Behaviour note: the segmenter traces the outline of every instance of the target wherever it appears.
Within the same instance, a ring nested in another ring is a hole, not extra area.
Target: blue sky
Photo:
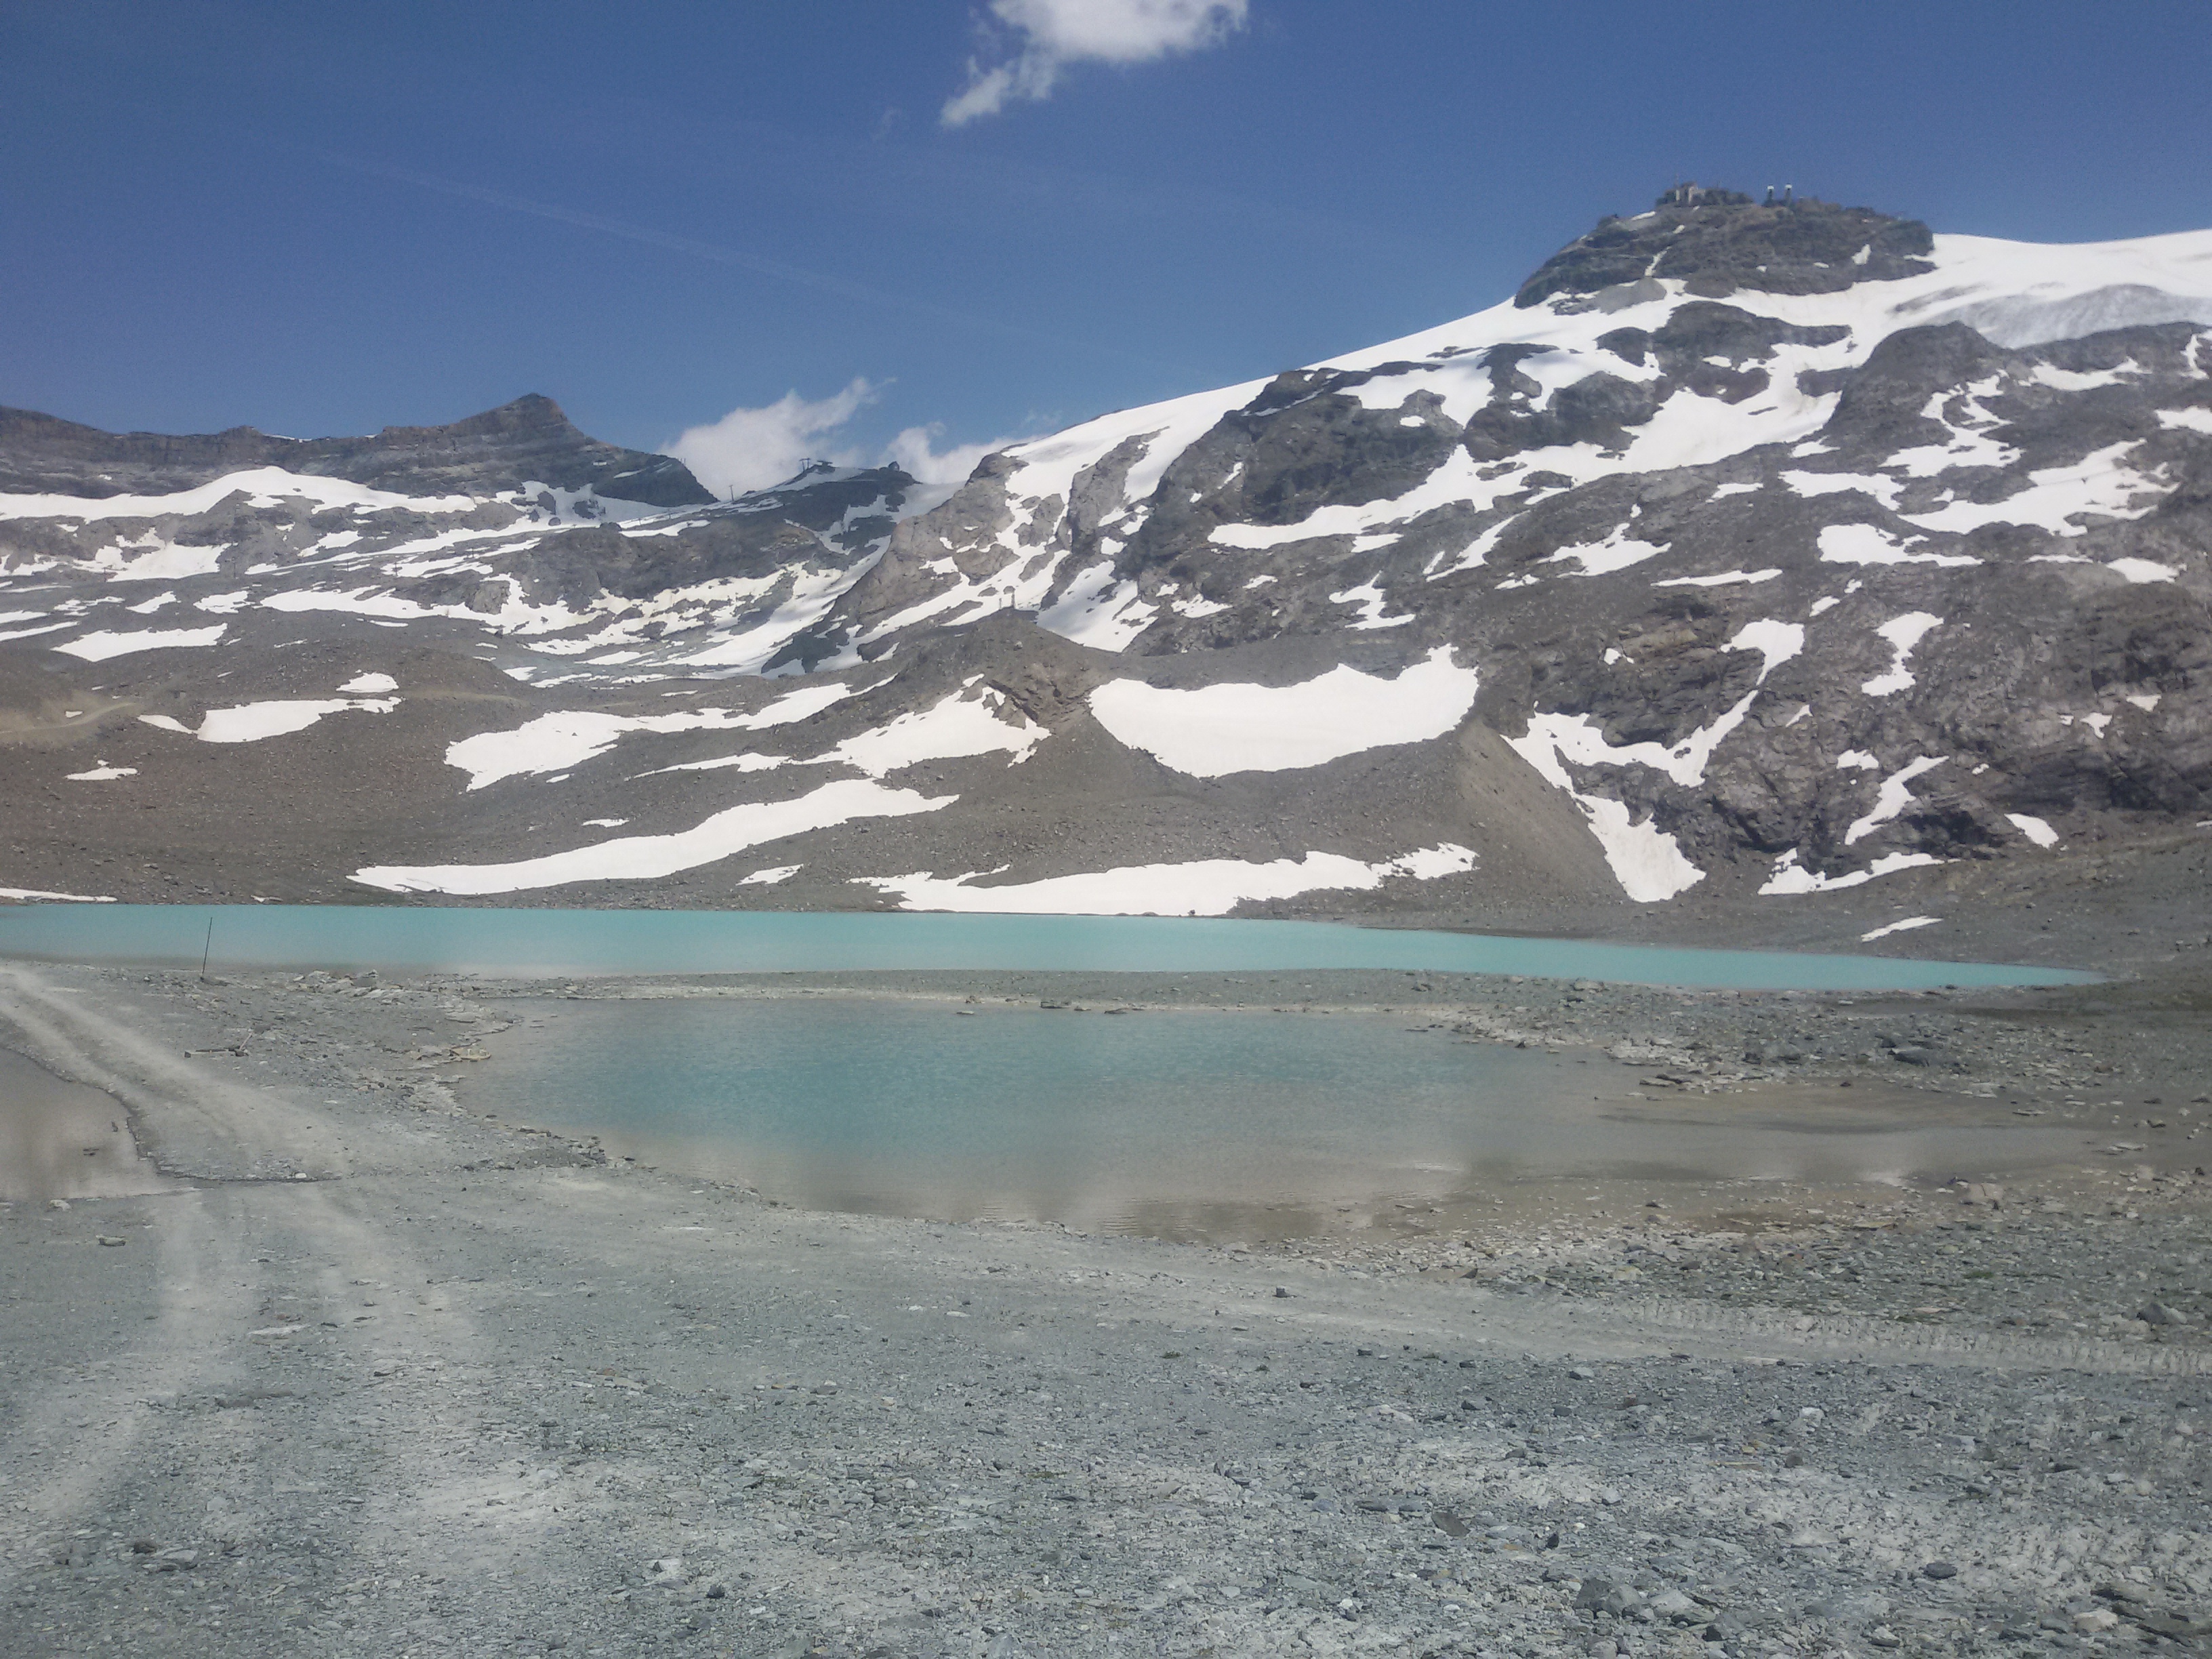
[[[538,390],[598,435],[647,448],[744,410],[700,452],[738,474],[799,453],[952,450],[1307,362],[1480,309],[1605,211],[1635,211],[1677,176],[1756,190],[1770,182],[1924,218],[1939,228],[2040,240],[2094,240],[2212,226],[2212,8],[2200,0],[2112,3],[1493,3],[1467,0],[824,0],[809,3],[382,3],[0,0],[0,400],[112,428],[198,432],[242,423],[304,436],[444,421]]]

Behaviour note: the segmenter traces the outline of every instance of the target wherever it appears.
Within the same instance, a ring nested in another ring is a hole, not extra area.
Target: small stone
[[[1571,1367],[1568,1374],[1571,1378],[1577,1380],[1594,1380],[1596,1374],[1593,1369],[1583,1366]]]
[[[1654,1614],[1672,1620],[1679,1620],[1694,1612],[1696,1603],[1680,1590],[1670,1588],[1652,1597],[1647,1604]]]
[[[2135,1316],[2150,1326],[2178,1326],[2185,1322],[2182,1314],[2165,1304],[2154,1302],[2145,1305]]]
[[[2072,1623],[2075,1632],[2086,1634],[2100,1632],[2115,1628],[2120,1622],[2118,1616],[2108,1609],[2099,1607],[2084,1610],[2073,1615]]]
[[[1886,1625],[1877,1625],[1868,1632],[1867,1638],[1871,1645],[1886,1650],[1901,1647],[1903,1639]]]
[[[97,1236],[97,1244],[102,1247],[112,1248],[125,1247],[127,1243],[128,1240],[121,1236]]]
[[[1285,1299],[1291,1297],[1291,1294],[1285,1287],[1277,1286],[1273,1290],[1273,1297]]]
[[[1945,1580],[1955,1577],[1958,1571],[1954,1564],[1943,1560],[1936,1560],[1926,1563],[1921,1570],[1922,1577],[1933,1580]]]
[[[1575,1599],[1576,1607],[1593,1609],[1618,1617],[1632,1613],[1642,1605],[1643,1597],[1627,1583],[1601,1576],[1593,1576],[1583,1579]]]

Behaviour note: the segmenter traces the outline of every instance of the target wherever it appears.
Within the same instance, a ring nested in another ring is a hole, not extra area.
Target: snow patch
[[[1285,898],[1315,890],[1372,890],[1391,878],[1431,880],[1474,869],[1478,858],[1468,848],[1446,843],[1376,864],[1319,851],[1265,863],[1228,859],[1124,867],[1025,883],[977,887],[975,874],[940,879],[926,872],[903,876],[861,878],[861,884],[898,896],[904,909],[1036,915],[1223,915],[1245,901]]]
[[[118,656],[148,650],[209,647],[219,643],[227,630],[227,624],[217,624],[210,628],[196,629],[143,630],[131,632],[97,631],[52,647],[54,650],[91,662],[105,661]]]
[[[258,741],[307,729],[327,715],[351,710],[378,714],[386,714],[399,706],[398,698],[270,701],[208,711],[194,735],[201,741],[216,744],[235,744]]]
[[[1920,538],[1902,544],[1874,526],[1856,523],[1825,526],[1817,540],[1822,562],[1863,566],[1880,565],[1929,564],[1945,568],[1977,566],[1983,561],[1971,555],[1908,551]]]
[[[1916,916],[1904,919],[1871,930],[1860,935],[1860,943],[1869,943],[1891,935],[1936,924],[1941,919],[1929,916]]]
[[[1880,626],[1875,632],[1891,644],[1894,657],[1888,671],[1863,683],[1861,690],[1869,696],[1885,696],[1909,688],[1917,682],[1905,666],[1915,647],[1929,631],[1942,624],[1942,618],[1918,611],[1905,614]]]
[[[1375,748],[1427,741],[1455,731],[1473,707],[1479,686],[1478,671],[1454,664],[1452,647],[1441,646],[1390,680],[1342,665],[1313,679],[1278,688],[1237,682],[1186,690],[1157,688],[1137,680],[1113,680],[1092,690],[1088,700],[1093,715],[1116,740],[1190,776],[1218,777],[1237,773],[1302,769]]]
[[[1867,814],[1854,821],[1848,828],[1844,840],[1849,846],[1884,823],[1893,820],[1914,800],[1907,787],[1912,780],[1944,763],[1948,757],[1924,757],[1917,759],[1881,781],[1875,805]]]
[[[1807,633],[1804,625],[1769,619],[1748,623],[1725,643],[1727,650],[1759,650],[1764,660],[1757,679],[1762,684],[1774,668],[1801,653]]]
[[[2055,845],[2059,839],[2058,833],[2044,819],[2031,815],[2007,813],[2007,819],[2037,847],[2046,848]]]
[[[1367,583],[1330,594],[1331,602],[1338,604],[1359,605],[1361,614],[1346,625],[1356,631],[1392,628],[1409,623],[1417,619],[1411,612],[1390,617],[1382,614],[1389,599],[1379,586],[1377,579],[1371,578]]]
[[[1899,515],[1928,530],[1961,533],[1990,524],[2008,524],[2041,528],[2056,536],[2072,538],[2086,534],[2088,526],[2073,521],[2087,515],[2121,520],[2141,519],[2154,509],[2166,484],[2123,463],[2122,458],[2140,447],[2140,441],[2129,439],[2094,452],[2077,463],[2031,471],[2027,486],[2004,500],[1992,503],[1954,501],[1932,512]]]
[[[1868,869],[1833,878],[1803,868],[1798,863],[1798,850],[1792,848],[1778,860],[1768,880],[1759,890],[1759,896],[1794,896],[1852,888],[1899,870],[1936,865],[1943,861],[1926,853],[1897,853],[1876,860]]]
[[[612,747],[625,734],[638,732],[671,733],[697,730],[760,730],[805,720],[852,694],[850,687],[835,682],[801,687],[750,713],[733,713],[716,707],[662,715],[626,716],[596,711],[563,711],[541,715],[513,730],[479,733],[448,745],[446,763],[471,773],[471,793],[515,775],[564,772]]]
[[[1782,472],[1782,479],[1800,496],[1810,498],[1852,491],[1865,493],[1885,507],[1893,509],[1902,487],[1899,481],[1884,476],[1844,473],[1815,473],[1801,471]]]
[[[1626,536],[1625,525],[1617,528],[1600,543],[1559,549],[1543,562],[1554,563],[1571,559],[1580,562],[1583,574],[1591,576],[1609,574],[1644,562],[1664,551],[1663,546]]]
[[[422,513],[465,513],[475,508],[476,499],[466,495],[411,497],[330,477],[294,474],[277,467],[264,467],[224,475],[204,485],[165,495],[118,495],[101,498],[80,498],[44,494],[0,494],[0,518],[58,518],[81,521],[196,515],[205,513],[234,494],[246,494],[255,506],[272,506],[285,499],[305,499],[320,507],[408,508]]]
[[[1778,578],[1784,574],[1779,568],[1770,568],[1754,572],[1735,570],[1708,575],[1656,580],[1650,585],[1656,588],[1679,586],[1708,587],[1739,584],[1759,584]]]
[[[1635,823],[1626,804],[1577,789],[1566,765],[1646,764],[1686,786],[1699,781],[1713,749],[1741,720],[1758,693],[1754,688],[1711,726],[1698,731],[1669,750],[1651,741],[1619,747],[1609,744],[1587,714],[1539,714],[1532,715],[1525,735],[1503,740],[1552,784],[1567,793],[1584,815],[1615,877],[1629,897],[1640,903],[1671,900],[1705,875],[1681,853],[1678,842],[1649,818]]]
[[[733,769],[742,773],[771,770],[793,763],[788,757],[763,755],[750,751],[695,762],[677,763],[637,774],[641,778],[686,771],[711,771]]]
[[[848,738],[810,763],[842,763],[875,778],[925,762],[1006,752],[1012,755],[1008,765],[1020,764],[1050,733],[1017,709],[1011,722],[1005,716],[1008,700],[993,687],[974,696],[957,691],[932,706],[900,715],[887,725]]]
[[[750,848],[858,819],[905,816],[938,811],[958,799],[956,795],[928,797],[909,789],[889,789],[870,779],[833,781],[795,799],[739,805],[716,814],[690,830],[666,835],[617,838],[539,858],[501,864],[368,867],[355,872],[353,880],[386,891],[489,895],[545,888],[588,881],[653,879],[718,861]]]
[[[1118,653],[1152,623],[1157,611],[1143,600],[1136,581],[1115,580],[1111,558],[1078,573],[1055,602],[1038,611],[1037,624],[1044,629],[1091,647]]]

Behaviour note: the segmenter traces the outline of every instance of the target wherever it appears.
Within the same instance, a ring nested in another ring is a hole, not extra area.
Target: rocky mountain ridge
[[[673,458],[619,448],[582,434],[552,399],[533,394],[458,422],[431,428],[390,427],[372,436],[305,441],[270,436],[249,427],[193,436],[107,433],[33,411],[0,407],[0,491],[103,499],[129,494],[161,495],[191,489],[228,474],[259,468],[342,479],[403,495],[492,494],[532,482],[668,509],[706,503],[715,499]]]
[[[380,812],[244,832],[289,897],[364,890],[526,901],[1167,910],[1370,905],[1466,915],[1725,902],[1757,916],[1880,881],[1880,895],[1938,894],[1971,867],[2057,860],[2103,840],[2183,830],[2210,813],[2212,234],[2060,247],[1951,236],[1869,210],[1677,190],[1647,214],[1606,219],[1490,311],[1304,369],[1101,418],[995,454],[938,505],[902,473],[815,471],[759,495],[713,503],[675,462],[594,445],[539,399],[448,427],[276,452],[258,434],[112,442],[37,416],[0,419],[0,765],[59,805],[9,822],[25,889],[66,888],[94,793],[253,795],[264,773],[389,775]],[[218,784],[209,733],[257,723],[285,727],[232,747]],[[238,878],[211,849],[192,885]],[[335,702],[320,714],[213,715]]]

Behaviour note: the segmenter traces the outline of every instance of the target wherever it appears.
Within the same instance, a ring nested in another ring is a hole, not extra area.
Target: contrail
[[[471,184],[319,150],[315,156],[327,164],[697,258],[861,303],[908,313],[985,332],[1059,348],[1085,350],[1159,368],[1169,366],[1097,343],[1066,338],[887,291],[836,276],[617,219],[529,199]]]

